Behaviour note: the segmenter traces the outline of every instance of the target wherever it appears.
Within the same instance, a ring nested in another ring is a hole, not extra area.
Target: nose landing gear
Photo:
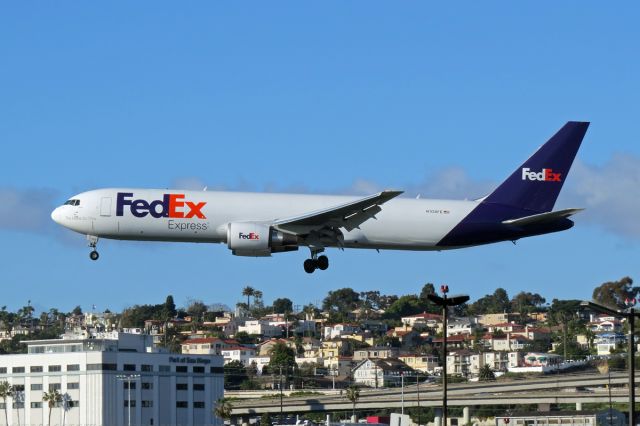
[[[323,255],[317,256],[325,249],[311,249],[311,258],[305,260],[303,265],[305,272],[309,273],[313,273],[316,269],[325,270],[329,267],[329,261],[327,256]]]
[[[97,243],[98,241],[98,237],[96,236],[91,235],[87,235],[87,240],[89,244],[89,246],[92,250],[89,255],[90,259],[94,261],[95,261],[99,258],[99,254],[96,250]]]

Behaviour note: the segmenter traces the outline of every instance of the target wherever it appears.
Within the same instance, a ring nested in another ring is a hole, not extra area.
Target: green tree
[[[290,299],[286,298],[278,298],[273,301],[273,312],[276,313],[285,313],[292,312],[293,310],[293,303]]]
[[[350,288],[343,288],[334,291],[330,291],[323,301],[323,309],[328,311],[349,312],[357,308],[360,302],[360,297],[359,293]]]
[[[224,375],[224,389],[239,389],[241,384],[245,381],[249,379],[245,366],[239,361],[235,360],[228,363],[223,367]]]
[[[263,413],[260,420],[260,425],[263,426],[270,426],[272,423],[271,415],[268,413]]]
[[[13,398],[14,392],[12,385],[8,381],[0,382],[0,398],[3,400],[5,416],[5,424],[8,425],[7,398]]]
[[[200,300],[190,299],[186,308],[186,312],[193,317],[197,319],[202,319],[204,313],[208,311],[208,307]]]
[[[511,311],[511,305],[506,291],[502,288],[497,288],[492,295],[486,295],[468,306],[468,310],[469,314],[473,314],[502,313]]]
[[[546,300],[546,299],[537,293],[524,292],[520,292],[510,300],[511,312],[518,312],[520,315],[521,322],[526,322],[530,314],[535,312],[539,312]]]
[[[356,404],[360,396],[360,391],[358,387],[353,385],[350,385],[346,390],[346,398],[350,401],[352,402],[352,417],[355,417],[355,412]]]
[[[398,320],[402,317],[413,315],[420,313],[433,308],[434,305],[421,299],[415,295],[406,295],[401,297],[390,306],[386,310],[384,317],[388,319],[394,319]]]
[[[595,288],[592,296],[593,300],[598,303],[615,309],[626,309],[625,299],[630,299],[637,298],[640,293],[640,287],[633,287],[633,280],[629,277],[625,277],[617,281],[606,282]]]
[[[60,405],[63,399],[61,393],[56,389],[44,393],[42,398],[47,404],[49,409],[48,418],[48,424],[51,425],[51,418],[52,410],[55,406]]]
[[[173,296],[172,295],[168,295],[163,306],[162,313],[162,319],[166,321],[166,320],[170,319],[175,318],[175,317],[177,313],[176,307]]]
[[[270,372],[274,372],[279,371],[280,366],[284,369],[294,367],[296,366],[295,359],[295,352],[293,348],[289,347],[286,343],[282,342],[277,342],[272,348],[270,352],[270,361],[268,365]]]
[[[72,310],[71,314],[74,315],[78,316],[83,314],[83,312],[80,306],[78,305]]]
[[[486,381],[491,381],[495,380],[495,375],[493,371],[489,365],[485,364],[484,366],[480,368],[479,373],[479,381],[485,382]]]

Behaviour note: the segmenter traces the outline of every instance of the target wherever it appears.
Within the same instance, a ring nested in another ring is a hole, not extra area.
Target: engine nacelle
[[[295,235],[287,234],[277,230],[268,225],[248,222],[233,222],[228,224],[227,233],[227,245],[234,255],[241,256],[261,257],[270,256],[274,253],[298,250],[298,240]]]

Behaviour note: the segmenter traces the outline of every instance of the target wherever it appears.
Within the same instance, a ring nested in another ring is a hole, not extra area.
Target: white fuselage
[[[102,238],[127,240],[226,243],[229,222],[259,222],[269,223],[357,200],[354,196],[261,193],[111,188],[85,192],[71,198],[79,202],[61,206],[54,210],[51,217],[58,223],[77,232]],[[343,230],[344,247],[355,248],[419,250],[438,250],[451,247],[437,247],[438,243],[464,218],[479,204],[475,201],[439,200],[397,198],[387,202],[376,216],[350,231]]]

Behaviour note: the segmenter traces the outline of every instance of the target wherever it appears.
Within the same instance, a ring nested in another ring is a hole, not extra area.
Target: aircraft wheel
[[[91,251],[89,256],[91,260],[95,261],[99,258],[99,254],[98,252],[94,250],[95,251]]]
[[[306,259],[303,264],[305,272],[309,273],[309,274],[314,272],[316,268],[316,262],[312,259]]]
[[[318,257],[316,261],[318,269],[322,270],[326,270],[329,266],[329,261],[327,256],[323,255],[322,255]]]

